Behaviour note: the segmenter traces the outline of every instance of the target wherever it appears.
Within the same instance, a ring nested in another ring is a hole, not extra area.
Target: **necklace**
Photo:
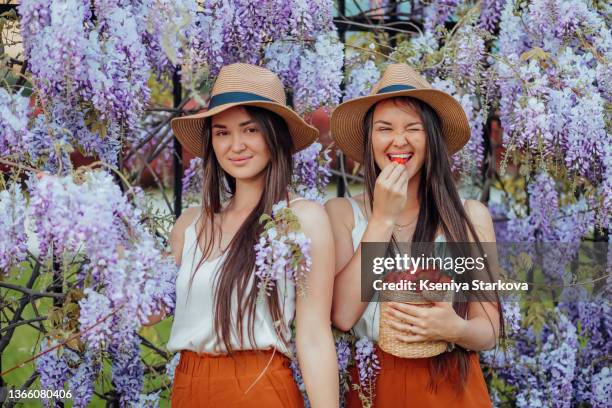
[[[407,227],[412,225],[418,218],[418,213],[417,215],[413,220],[406,224],[395,224],[395,228],[398,232]]]

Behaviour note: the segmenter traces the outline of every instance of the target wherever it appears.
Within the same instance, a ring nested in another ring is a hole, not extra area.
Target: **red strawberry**
[[[402,157],[390,157],[390,160],[396,163],[404,165],[408,160],[408,158]]]

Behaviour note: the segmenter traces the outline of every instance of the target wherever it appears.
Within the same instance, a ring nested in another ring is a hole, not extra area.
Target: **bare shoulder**
[[[186,228],[197,218],[201,211],[201,207],[190,207],[184,210],[174,224],[170,232],[169,242],[178,265],[180,264],[183,245],[184,245],[184,233]]]
[[[465,200],[464,208],[468,217],[478,234],[481,241],[491,241],[495,239],[495,236],[492,219],[488,207],[478,200]]]
[[[328,218],[324,208],[321,204],[315,201],[307,199],[302,199],[294,202],[290,204],[290,207],[298,218],[299,218],[301,223],[307,222],[308,223],[316,223],[321,220],[322,217],[326,222]]]
[[[354,218],[353,209],[351,204],[347,198],[341,197],[337,197],[329,200],[325,203],[325,208],[331,220],[332,224],[344,225],[348,230],[352,230],[354,227]],[[359,204],[359,195],[355,199]]]
[[[488,207],[478,200],[469,199],[465,201],[464,208],[466,212],[472,223],[476,224],[487,223],[491,222],[491,216]]]

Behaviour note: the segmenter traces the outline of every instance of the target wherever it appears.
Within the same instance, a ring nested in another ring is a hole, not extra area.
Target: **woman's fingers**
[[[391,308],[403,313],[409,315],[419,318],[423,318],[427,313],[427,309],[422,307],[410,304],[397,302],[389,302],[389,305]]]
[[[418,318],[409,314],[404,313],[395,309],[387,308],[387,313],[391,318],[403,324],[409,324],[415,326],[421,326],[421,320]]]
[[[397,187],[397,192],[400,193],[407,194],[407,187],[409,179],[408,171],[405,168],[404,170],[400,175],[395,183],[396,189]]]
[[[396,186],[401,177],[406,171],[406,167],[403,165],[398,164],[394,163],[396,167],[393,170],[390,174],[387,179],[391,186]]]
[[[402,323],[395,320],[389,319],[387,322],[388,325],[400,332],[410,335],[426,335],[426,331],[422,328],[408,323]]]

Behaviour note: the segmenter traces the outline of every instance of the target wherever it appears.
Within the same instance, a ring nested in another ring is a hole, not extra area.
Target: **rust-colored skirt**
[[[376,347],[381,369],[377,378],[373,408],[422,407],[464,407],[468,408],[491,407],[492,405],[484,379],[477,354],[470,352],[470,366],[469,373],[465,388],[462,393],[458,393],[453,385],[449,381],[437,380],[435,393],[428,385],[430,380],[429,367],[430,358],[414,359],[399,358],[385,352]],[[347,396],[347,408],[353,408],[363,407],[357,392],[351,389]],[[351,384],[359,384],[359,377],[356,367],[351,367]]]
[[[226,355],[199,354],[189,351],[182,351],[179,363],[175,371],[171,402],[171,406],[180,408],[199,407],[259,407],[286,408],[303,407],[303,399],[292,376],[289,358],[277,351],[267,350],[265,351],[241,351]]]

